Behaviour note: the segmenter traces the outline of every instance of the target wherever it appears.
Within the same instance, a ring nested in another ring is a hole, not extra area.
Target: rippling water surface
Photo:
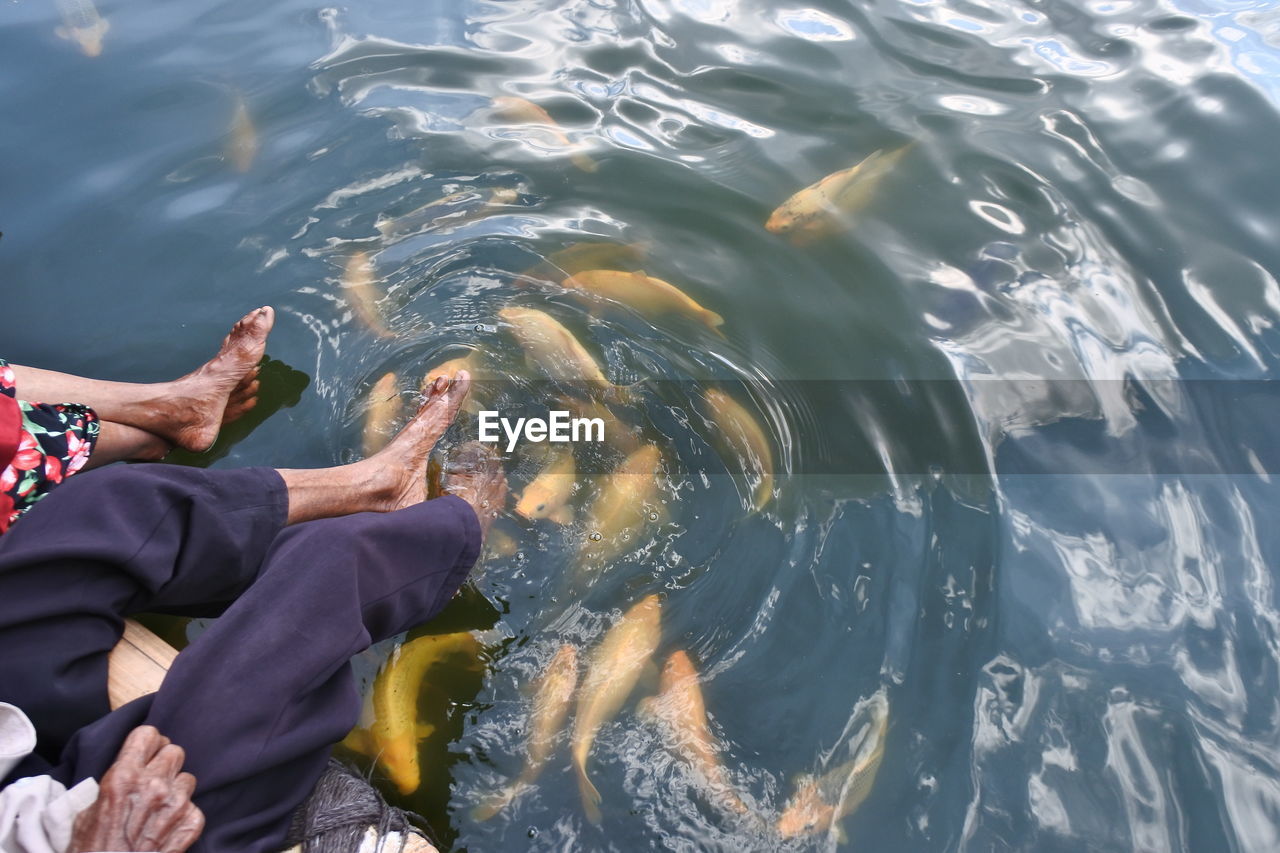
[[[498,521],[499,538],[468,591],[430,631],[477,630],[484,669],[435,669],[421,700],[437,730],[423,745],[424,787],[393,801],[425,813],[438,836],[460,849],[816,849],[911,850],[1274,850],[1280,848],[1280,615],[1273,377],[1278,361],[1280,9],[1265,0],[848,2],[386,0],[329,8],[298,2],[101,2],[101,54],[54,31],[86,6],[17,0],[0,8],[0,255],[8,358],[112,378],[160,379],[191,368],[232,320],[259,303],[278,306],[265,416],[196,464],[322,466],[358,457],[368,389],[390,370],[407,397],[428,367],[472,351],[482,355],[489,400],[551,399],[497,312],[510,305],[545,309],[571,329],[633,399],[617,416],[664,457],[649,506],[661,519],[637,529],[608,567],[574,579],[576,558],[592,532],[587,508],[621,451],[584,453],[576,523]],[[605,805],[598,828],[584,819],[565,737],[533,790],[485,823],[469,809],[521,770],[532,683],[562,643],[588,652],[626,607],[652,592],[664,596],[659,659],[684,648],[695,663],[729,778],[763,822],[723,814],[689,765],[629,706],[600,732],[589,766]],[[849,758],[868,698],[883,689],[890,709],[883,762],[866,803],[829,831],[784,842],[770,828],[803,774],[827,771]],[[610,264],[666,279],[724,318],[723,337],[687,317],[646,317],[560,288],[567,248],[596,242]],[[832,172],[911,145],[836,234],[802,247],[762,226],[781,201]],[[776,478],[763,511],[723,450],[703,398],[708,387],[725,387],[768,431]],[[357,252],[369,259],[382,336],[343,276]],[[505,116],[492,99],[521,98],[544,108],[554,126]],[[517,492],[539,464],[520,450],[509,461]],[[390,649],[356,661],[367,680]]]

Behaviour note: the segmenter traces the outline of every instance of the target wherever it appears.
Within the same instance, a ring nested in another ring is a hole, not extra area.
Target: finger
[[[169,786],[166,798],[159,806],[151,810],[137,837],[139,849],[158,850],[164,846],[164,841],[182,826],[184,820],[188,815],[188,809],[193,807],[191,800],[196,784],[195,777],[188,773],[182,773],[173,779]]]
[[[144,768],[146,773],[159,776],[168,782],[178,775],[182,768],[185,758],[185,752],[182,747],[176,744],[169,743],[157,752]]]
[[[203,830],[205,823],[205,819],[202,811],[192,803],[188,803],[182,812],[180,819],[166,838],[162,839],[159,845],[155,848],[163,853],[184,853],[199,837]]]
[[[170,742],[152,726],[143,725],[136,728],[129,734],[117,755],[115,765],[134,766],[143,766],[162,748]]]

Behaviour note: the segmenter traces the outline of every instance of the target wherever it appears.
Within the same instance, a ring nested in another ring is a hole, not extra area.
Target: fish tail
[[[585,764],[581,763],[577,765],[578,783],[585,813],[588,820],[592,823],[597,825],[601,822],[602,816],[600,809],[602,798],[597,789],[587,776]]]

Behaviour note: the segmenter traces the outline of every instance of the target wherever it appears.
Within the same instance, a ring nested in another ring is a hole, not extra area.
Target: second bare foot
[[[366,466],[374,482],[386,482],[388,489],[387,510],[395,510],[423,502],[427,499],[427,468],[431,451],[455,419],[470,389],[470,375],[463,369],[452,379],[441,376],[425,389],[426,398],[416,415],[386,447],[357,465]]]

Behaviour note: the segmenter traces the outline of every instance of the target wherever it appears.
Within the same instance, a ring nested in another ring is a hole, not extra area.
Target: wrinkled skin
[[[133,730],[125,741],[115,761],[100,780],[98,800],[76,817],[69,853],[90,853],[94,851],[158,851],[162,853],[183,853],[198,839],[204,827],[204,814],[190,801],[196,785],[195,777],[181,770],[185,757],[184,751],[152,726],[142,726]]]

